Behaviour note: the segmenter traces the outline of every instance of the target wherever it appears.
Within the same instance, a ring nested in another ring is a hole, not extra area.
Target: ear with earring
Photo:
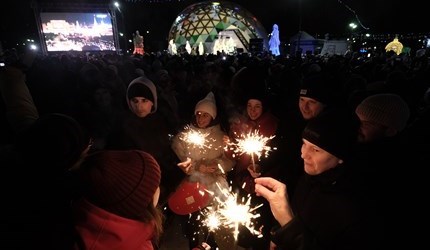
[[[339,159],[338,164],[343,164],[344,161],[341,159]]]

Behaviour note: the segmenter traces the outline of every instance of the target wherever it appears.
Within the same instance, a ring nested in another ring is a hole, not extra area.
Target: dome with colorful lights
[[[214,46],[218,41],[217,40],[225,38],[235,45],[235,49],[239,48],[246,52],[248,51],[252,42],[256,40],[260,40],[265,48],[267,48],[267,32],[254,15],[242,7],[235,3],[223,1],[217,2],[208,1],[193,4],[189,6],[179,14],[171,27],[168,40],[173,39],[178,48],[184,47],[188,40],[193,48],[198,46],[201,42],[205,45],[205,50],[212,54]]]

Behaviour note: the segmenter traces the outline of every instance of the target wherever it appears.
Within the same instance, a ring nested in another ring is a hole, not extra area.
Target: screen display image
[[[42,12],[40,16],[42,24],[42,29],[45,39],[46,47],[48,52],[59,51],[115,51],[115,45],[113,33],[113,27],[111,17],[108,12],[102,13],[84,13]]]

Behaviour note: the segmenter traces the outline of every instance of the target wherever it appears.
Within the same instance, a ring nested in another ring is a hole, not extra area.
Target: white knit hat
[[[197,114],[197,112],[205,112],[211,115],[213,119],[215,119],[217,115],[217,111],[215,98],[213,92],[209,92],[206,97],[198,102],[195,107],[195,114]]]
[[[401,131],[406,127],[410,115],[410,111],[407,104],[399,95],[393,94],[377,94],[368,97],[363,100],[357,107],[355,111],[358,116],[365,117],[369,121],[391,128]]]

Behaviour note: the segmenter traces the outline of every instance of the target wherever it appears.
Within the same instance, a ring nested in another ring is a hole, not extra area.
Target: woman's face
[[[251,120],[255,120],[259,118],[262,115],[263,111],[263,106],[261,101],[256,99],[249,99],[247,105],[247,113]]]
[[[208,127],[212,120],[212,118],[210,114],[205,112],[199,111],[196,114],[196,122],[199,128],[204,128]]]
[[[305,120],[308,120],[315,117],[320,113],[321,113],[325,106],[323,103],[317,101],[317,100],[307,97],[300,97],[299,102],[299,108],[302,115]]]
[[[342,163],[342,160],[333,155],[321,148],[303,138],[303,143],[301,149],[301,157],[304,161],[304,169],[307,174],[312,175],[317,175],[337,166],[338,164]]]
[[[139,117],[142,118],[146,117],[149,113],[150,115],[153,106],[153,102],[143,97],[133,97],[130,101],[130,105],[133,112],[135,114]]]

